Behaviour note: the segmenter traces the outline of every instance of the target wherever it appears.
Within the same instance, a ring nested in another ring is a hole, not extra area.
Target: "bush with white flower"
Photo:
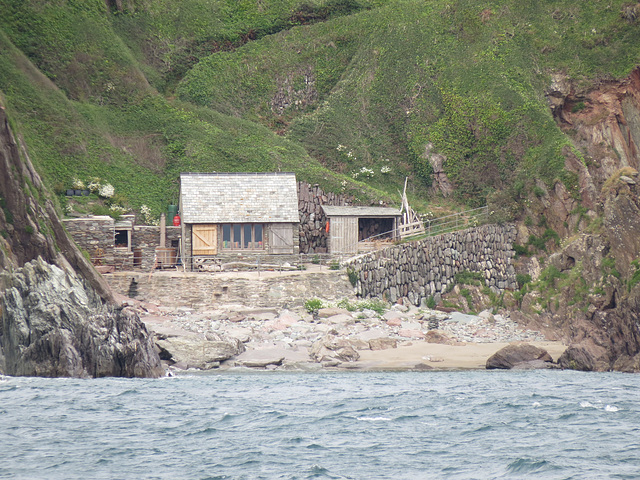
[[[372,178],[375,174],[373,170],[366,167],[360,167],[362,168],[358,171],[353,173],[352,176],[354,179],[359,177],[360,175],[364,176],[368,178]]]
[[[382,174],[386,174],[391,172],[391,168],[388,166],[383,166],[380,171]]]
[[[77,178],[74,178],[72,182],[73,188],[76,189],[80,190],[85,188],[85,185],[83,181]]]
[[[91,193],[97,193],[101,187],[100,183],[100,179],[96,178],[93,178],[87,185],[87,187]]]
[[[110,207],[110,211],[117,214],[121,215],[127,212],[127,209],[124,207],[116,204],[112,204]]]
[[[114,196],[115,191],[114,187],[110,184],[103,184],[105,185],[100,185],[100,187],[98,191],[98,195],[103,198],[110,198]]]
[[[152,225],[154,226],[159,225],[159,220],[154,217],[153,216],[151,210],[147,205],[143,204],[140,208],[140,214],[141,214],[143,218],[143,222],[148,225]]]

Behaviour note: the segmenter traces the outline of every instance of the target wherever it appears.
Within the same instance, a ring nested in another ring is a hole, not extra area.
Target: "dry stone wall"
[[[115,241],[114,237],[115,227],[114,219],[108,216],[94,216],[85,218],[65,219],[63,222],[66,229],[78,246],[88,252],[93,260],[109,265],[114,264],[114,255]]]
[[[479,227],[429,238],[419,241],[399,245],[361,256],[349,261],[349,266],[357,277],[356,289],[360,297],[382,297],[391,302],[396,302],[399,298],[406,297],[412,304],[419,305],[423,300],[434,297],[437,301],[448,286],[453,284],[455,275],[462,271],[478,272],[483,274],[486,284],[496,291],[517,288],[516,275],[512,260],[515,254],[513,247],[517,232],[514,225],[486,225]]]
[[[322,205],[339,206],[354,205],[354,198],[350,196],[336,194],[329,192],[325,192],[317,185],[311,185],[305,182],[298,182],[298,205],[300,221],[299,230],[299,239],[300,253],[307,254],[322,254],[328,252],[328,240],[329,236],[326,230],[326,225],[327,219],[321,207]]]

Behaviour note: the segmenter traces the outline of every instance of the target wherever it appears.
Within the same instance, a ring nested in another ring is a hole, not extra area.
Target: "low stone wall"
[[[479,227],[428,238],[423,240],[395,246],[358,257],[350,261],[348,265],[357,277],[356,291],[360,297],[382,297],[391,302],[395,302],[402,297],[406,297],[411,303],[418,305],[424,300],[433,297],[437,300],[447,287],[454,283],[454,277],[457,273],[465,271],[482,273],[488,286],[498,291],[517,288],[515,269],[512,264],[512,259],[515,254],[513,247],[517,232],[513,225],[486,225]]]

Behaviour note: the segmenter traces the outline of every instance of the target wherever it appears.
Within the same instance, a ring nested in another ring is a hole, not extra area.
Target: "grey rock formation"
[[[161,350],[162,358],[184,369],[189,368],[195,368],[205,370],[218,367],[221,362],[237,355],[245,351],[245,346],[238,338],[227,338],[218,335],[216,336],[207,335],[207,337],[195,334],[187,336],[174,336],[156,340]]]
[[[113,376],[136,377],[157,377],[164,373],[152,340],[136,312],[130,308],[118,310],[105,304],[95,290],[73,272],[65,271],[38,258],[12,273],[5,271],[0,275],[2,319],[0,331],[0,348],[3,352],[4,364],[0,364],[0,369],[9,375],[22,376],[67,377],[94,377]]]
[[[539,365],[535,368],[541,368],[543,363],[552,362],[553,360],[546,350],[534,346],[526,343],[515,343],[506,346],[487,359],[486,366],[487,369],[510,369],[514,368],[520,364],[527,363],[529,368]]]

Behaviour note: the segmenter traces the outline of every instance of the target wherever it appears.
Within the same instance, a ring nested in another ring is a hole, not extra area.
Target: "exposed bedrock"
[[[104,304],[98,294],[75,274],[67,272],[39,258],[26,264],[13,273],[5,272],[0,275],[0,283],[4,290],[0,296],[0,305],[2,309],[2,321],[0,331],[0,343],[4,356],[4,365],[0,364],[0,368],[8,375],[56,377],[95,377],[112,376],[135,377],[157,377],[164,373],[152,340],[136,312],[132,308],[115,309]]]

